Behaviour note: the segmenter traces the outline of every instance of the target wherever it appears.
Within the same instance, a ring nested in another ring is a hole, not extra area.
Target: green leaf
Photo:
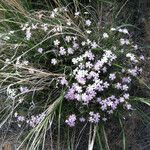
[[[136,97],[130,100],[135,101],[143,103],[149,106],[150,106],[150,99],[146,98],[142,98]]]
[[[120,125],[122,130],[122,138],[123,146],[123,150],[126,150],[126,138],[124,129],[123,124],[121,118],[119,118]]]
[[[102,128],[103,138],[104,136],[106,150],[110,150],[110,147],[109,147],[107,135],[103,124]]]
[[[96,136],[98,137],[96,139],[100,150],[104,150],[102,145],[102,141],[101,137],[104,137],[101,135],[100,134],[98,131],[100,130],[97,130]]]

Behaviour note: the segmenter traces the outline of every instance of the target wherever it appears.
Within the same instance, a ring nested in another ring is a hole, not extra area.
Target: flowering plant
[[[12,30],[2,36],[1,38],[5,47],[7,42],[11,47],[6,47],[8,53],[4,53],[2,60],[1,69],[2,71],[1,76],[3,88],[7,95],[7,102],[14,107],[10,109],[14,115],[13,116],[14,122],[17,122],[18,126],[20,127],[27,123],[30,127],[36,128],[41,130],[40,126],[49,122],[48,119],[55,118],[55,109],[57,115],[57,106],[65,106],[61,108],[62,124],[66,123],[69,127],[73,127],[80,122],[84,124],[88,123],[95,125],[103,124],[109,119],[119,113],[123,113],[125,111],[129,112],[133,110],[130,98],[130,92],[132,89],[132,84],[136,78],[142,71],[141,65],[144,58],[140,50],[140,47],[133,42],[131,35],[126,27],[118,26],[108,26],[100,27],[96,19],[92,17],[91,12],[85,9],[71,13],[67,7],[58,7],[47,13],[35,14],[19,25],[18,30]],[[54,116],[49,117],[53,111]],[[35,145],[31,145],[32,149]]]

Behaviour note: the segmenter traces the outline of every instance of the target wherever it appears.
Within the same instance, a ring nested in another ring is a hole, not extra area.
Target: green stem
[[[104,137],[106,150],[110,150],[107,137],[104,126],[103,124],[102,129],[103,135]]]

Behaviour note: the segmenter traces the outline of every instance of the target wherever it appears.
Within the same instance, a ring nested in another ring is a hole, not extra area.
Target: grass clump
[[[107,125],[115,121],[119,124],[122,130],[123,144],[123,149],[126,150],[126,137],[123,122],[124,116],[131,114],[134,110],[134,104],[135,100],[149,105],[149,101],[141,98],[135,98],[132,90],[134,82],[139,78],[142,71],[142,62],[144,58],[139,46],[133,42],[130,32],[125,25],[121,26],[114,24],[102,24],[99,19],[100,17],[98,11],[92,6],[85,6],[77,1],[66,6],[62,6],[60,2],[54,2],[58,7],[51,10],[33,11],[30,12],[22,6],[20,1],[10,1],[12,5],[6,5],[6,1],[1,2],[1,9],[4,13],[5,17],[1,20],[0,36],[1,42],[0,75],[1,91],[6,97],[3,101],[3,107],[1,111],[1,126],[10,121],[17,124],[19,127],[24,129],[27,134],[19,148],[26,144],[28,150],[45,149],[45,143],[46,139],[50,139],[49,141],[51,149],[61,149],[62,147],[69,150],[77,149],[80,144],[83,135],[88,131],[88,136],[86,142],[87,150],[92,150],[96,141],[100,149],[110,149],[106,131]]]

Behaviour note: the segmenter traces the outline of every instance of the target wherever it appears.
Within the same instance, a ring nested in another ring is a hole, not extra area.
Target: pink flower
[[[126,93],[122,96],[126,99],[130,99],[129,98],[130,95],[128,93]]]
[[[89,122],[94,123],[99,123],[100,119],[100,117],[99,113],[90,112],[89,115],[90,115],[89,120]]]
[[[68,81],[64,78],[66,77],[63,77],[60,82],[62,86],[63,85],[68,85]]]
[[[84,117],[80,117],[79,120],[81,122],[85,122],[86,121]]]
[[[74,88],[70,88],[65,96],[66,99],[70,100],[74,100],[75,98],[75,92]]]
[[[70,127],[74,127],[76,122],[76,116],[77,115],[73,114],[72,115],[71,114],[65,122],[68,124],[66,125],[69,125]]]

